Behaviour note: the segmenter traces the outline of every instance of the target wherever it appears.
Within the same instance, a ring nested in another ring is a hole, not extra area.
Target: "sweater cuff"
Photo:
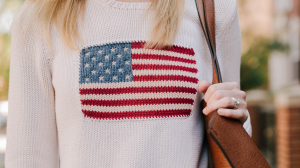
[[[249,135],[251,138],[252,134],[252,129],[250,117],[249,111],[246,109],[247,115],[248,113],[248,118],[247,119],[244,123],[243,126],[246,131]]]

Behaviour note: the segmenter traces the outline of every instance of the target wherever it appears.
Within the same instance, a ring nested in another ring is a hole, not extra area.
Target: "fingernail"
[[[218,114],[221,115],[225,114],[224,113],[224,111],[220,110],[218,110]]]
[[[201,82],[200,85],[203,86],[209,86],[209,83],[205,82]]]
[[[206,109],[204,107],[203,112],[205,114]]]

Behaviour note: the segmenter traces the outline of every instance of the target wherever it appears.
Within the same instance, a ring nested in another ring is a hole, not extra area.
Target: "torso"
[[[198,110],[201,96],[197,89],[197,82],[210,76],[208,72],[211,61],[209,57],[205,58],[204,53],[209,52],[202,48],[206,44],[202,37],[198,20],[198,16],[194,0],[185,0],[185,13],[182,27],[174,43],[174,51],[148,51],[140,49],[139,44],[146,41],[151,23],[151,16],[142,17],[149,3],[129,3],[112,0],[88,0],[85,23],[84,22],[87,46],[81,46],[81,53],[75,52],[68,53],[64,48],[60,40],[55,43],[57,50],[52,61],[53,85],[55,90],[57,123],[59,138],[59,148],[61,160],[61,168],[78,167],[196,167],[199,161],[200,154],[203,149],[204,130]]]

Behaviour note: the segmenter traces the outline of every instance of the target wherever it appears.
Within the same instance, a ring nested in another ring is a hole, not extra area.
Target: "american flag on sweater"
[[[80,77],[79,81],[80,85],[80,93],[81,109],[85,117],[108,120],[123,119],[180,117],[179,118],[189,117],[193,104],[196,97],[198,80],[196,62],[193,49],[175,46],[169,49],[143,49],[144,42],[125,42],[123,43],[113,43],[102,45],[96,45],[87,47],[81,50],[80,59]]]

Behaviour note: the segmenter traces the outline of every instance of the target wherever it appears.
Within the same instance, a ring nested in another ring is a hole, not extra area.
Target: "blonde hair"
[[[83,22],[84,18],[85,9],[87,0],[26,0],[23,6],[24,9],[26,5],[33,5],[30,17],[27,24],[25,24],[24,29],[28,29],[30,22],[34,20],[34,16],[38,16],[37,20],[38,19],[42,18],[41,24],[43,31],[44,36],[47,42],[47,45],[52,49],[51,36],[50,34],[51,24],[53,24],[60,37],[62,37],[64,44],[71,49],[80,50],[76,44],[75,39],[79,40],[80,42],[85,44],[85,39],[79,35],[78,25],[77,25],[79,21]],[[150,6],[147,11],[151,10],[155,10],[155,16],[153,21],[151,30],[150,38],[143,47],[150,48],[159,48],[170,47],[173,43],[175,39],[177,32],[179,31],[183,16],[184,6],[184,0],[152,0]]]

